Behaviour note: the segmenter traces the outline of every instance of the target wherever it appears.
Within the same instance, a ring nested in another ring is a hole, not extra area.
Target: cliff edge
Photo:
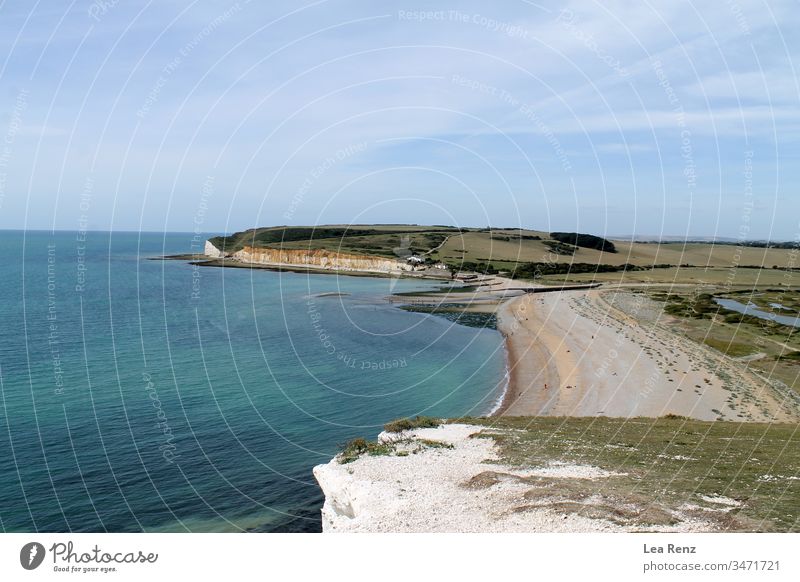
[[[280,249],[246,246],[230,254],[224,253],[209,240],[205,242],[204,255],[213,258],[227,258],[243,263],[291,268],[309,268],[325,270],[367,272],[387,274],[411,271],[412,267],[403,261],[386,258],[331,251],[323,249]]]
[[[330,462],[312,470],[325,496],[322,517],[323,532],[697,532],[728,531],[795,531],[799,511],[794,494],[786,497],[792,474],[788,469],[776,476],[771,461],[752,460],[750,436],[767,434],[779,444],[797,428],[793,425],[705,422],[682,418],[642,419],[580,419],[519,417],[512,419],[469,419],[476,424],[452,424],[380,435],[377,444],[359,439],[358,455],[349,448]],[[705,433],[703,446],[692,445],[689,455],[687,437]],[[785,460],[793,468],[797,455]],[[726,455],[720,458],[719,447],[726,447]]]

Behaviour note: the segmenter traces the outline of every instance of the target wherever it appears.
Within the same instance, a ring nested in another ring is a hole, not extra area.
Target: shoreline
[[[522,323],[527,306],[526,296],[509,298],[499,305],[497,311],[497,328],[503,336],[506,355],[507,383],[502,400],[490,416],[524,416],[523,410],[537,410],[528,414],[539,414],[543,405],[542,399],[548,396],[544,391],[544,386],[553,387],[559,385],[558,369],[552,365],[552,355],[540,338],[539,334],[535,334]],[[541,385],[542,391],[532,389],[533,384]]]
[[[475,281],[461,282],[475,291],[463,292],[444,291],[399,297],[393,295],[386,298],[390,303],[423,304],[467,304],[463,311],[494,312],[497,318],[497,330],[503,337],[504,369],[499,393],[491,402],[487,417],[514,416],[563,416],[658,417],[670,414],[703,420],[777,421],[799,419],[800,415],[794,407],[778,400],[772,387],[758,377],[699,344],[689,344],[663,326],[641,324],[637,307],[629,314],[608,303],[597,288],[575,288],[533,290],[537,285],[521,288],[519,282],[501,277],[483,277]],[[271,271],[381,278],[400,278],[454,282],[449,278],[408,273],[394,274],[362,270],[340,270],[288,265],[255,263],[210,258],[189,263],[200,266],[262,269]],[[162,259],[190,258],[184,255]]]
[[[189,264],[195,266],[225,268],[256,269],[277,272],[290,272],[304,274],[316,274],[381,278],[401,278],[446,281],[451,280],[442,276],[416,274],[412,271],[392,273],[377,271],[350,269],[328,269],[276,263],[253,263],[215,258],[209,258],[205,260],[189,260]],[[159,257],[163,260],[187,260],[183,257],[177,256],[173,257]]]
[[[507,400],[511,384],[511,373],[509,353],[507,340],[504,334],[499,329],[497,330],[503,337],[504,363],[503,387],[490,410],[486,415],[487,419],[493,417],[499,414]]]
[[[488,287],[487,290],[471,293],[451,293],[447,291],[432,292],[419,292],[427,295],[411,295],[404,297],[392,294],[384,298],[391,304],[402,304],[413,305],[414,301],[424,303],[437,303],[444,298],[454,300],[441,303],[455,302],[462,303],[465,299],[464,295],[473,295],[470,305],[465,311],[488,312],[497,313],[497,308],[508,301],[506,291],[511,284],[516,284],[513,280],[496,277],[489,277],[490,284],[481,279],[477,281],[458,281],[448,277],[409,272],[400,272],[393,274],[375,271],[326,269],[300,266],[260,263],[249,263],[241,261],[193,254],[181,254],[148,257],[148,260],[182,260],[193,266],[225,268],[258,269],[276,272],[284,272],[376,278],[382,279],[397,278],[437,281],[465,286]],[[511,374],[508,345],[504,333],[500,330],[499,319],[497,330],[503,337],[504,371],[502,379],[503,386],[485,417],[491,417],[504,407],[511,384]],[[512,291],[519,292],[519,288]],[[491,289],[497,286],[501,288]]]
[[[584,291],[520,296],[502,302],[497,309],[497,329],[503,334],[509,361],[509,384],[503,401],[491,416],[559,416],[658,417],[671,414],[704,420],[771,421],[797,421],[799,412],[789,403],[782,402],[773,388],[737,363],[693,342],[688,342],[662,325],[641,320],[646,308],[636,303],[629,313],[609,304],[600,291]],[[640,297],[623,291],[628,300]]]

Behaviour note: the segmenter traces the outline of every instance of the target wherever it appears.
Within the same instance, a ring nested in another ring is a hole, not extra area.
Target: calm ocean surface
[[[181,261],[152,261],[145,258],[191,251],[191,234],[87,233],[85,242],[74,232],[0,232],[2,298],[0,306],[0,524],[2,531],[318,531],[322,497],[310,469],[330,459],[339,445],[356,436],[374,437],[388,419],[417,414],[451,416],[488,413],[503,385],[504,361],[501,337],[496,331],[470,328],[437,317],[401,311],[382,299],[390,293],[438,286],[431,282],[193,267]],[[323,293],[349,294],[344,296],[314,297]]]

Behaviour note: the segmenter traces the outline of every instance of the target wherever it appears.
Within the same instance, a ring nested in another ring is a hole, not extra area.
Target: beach
[[[498,329],[505,335],[509,362],[509,385],[503,401],[495,414],[516,416],[537,415],[560,416],[610,416],[619,417],[679,415],[704,420],[775,421],[795,421],[798,417],[792,403],[784,401],[771,386],[748,371],[743,364],[679,336],[669,329],[668,322],[648,298],[630,293],[614,293],[618,307],[609,304],[609,291],[587,290],[530,294],[510,299],[498,307]]]
[[[797,421],[799,417],[797,403],[777,391],[770,383],[747,369],[746,361],[738,361],[679,334],[671,317],[663,314],[663,304],[656,303],[642,292],[644,285],[554,288],[499,276],[480,275],[458,287],[432,292],[391,295],[387,300],[407,307],[497,314],[497,329],[504,337],[507,360],[507,388],[489,414],[493,416],[566,416],[653,417],[676,415],[702,420],[729,420],[759,422]],[[207,266],[233,266],[283,269],[280,265],[243,263],[237,261],[211,262]],[[346,273],[380,278],[386,273],[350,271]],[[402,273],[406,276],[424,277],[424,273]],[[320,274],[334,274],[338,271],[320,269]]]

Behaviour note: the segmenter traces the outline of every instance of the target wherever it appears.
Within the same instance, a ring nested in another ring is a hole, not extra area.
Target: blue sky
[[[717,236],[793,240],[800,237],[798,74],[795,66],[800,16],[795,2],[534,2],[506,0],[499,6],[483,2],[148,2],[101,0],[66,2],[2,2],[0,16],[0,228],[113,229],[235,231],[258,225],[383,222],[508,226],[618,234]]]

